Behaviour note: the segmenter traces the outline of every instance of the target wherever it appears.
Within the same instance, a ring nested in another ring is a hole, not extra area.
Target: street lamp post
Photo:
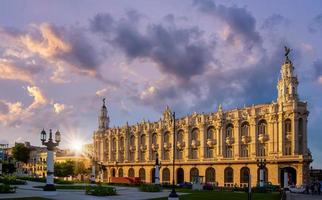
[[[260,187],[264,187],[264,169],[266,165],[266,159],[257,159],[257,166],[259,167],[260,173],[260,184],[259,182]]]
[[[175,181],[174,179],[175,173],[175,145],[176,147],[175,142],[175,119],[176,121],[175,117],[175,113],[174,111],[172,115],[173,129],[173,175],[172,186],[172,190],[170,194],[169,195],[168,200],[179,200],[179,196],[177,194],[175,190],[175,183],[174,185]]]
[[[49,133],[49,137],[47,141],[46,142],[46,137],[47,135],[44,129],[41,132],[41,137],[42,145],[46,146],[47,148],[47,171],[46,184],[44,188],[44,191],[55,191],[56,189],[54,183],[54,148],[59,145],[59,143],[61,140],[61,136],[59,131],[57,130],[55,134],[55,142],[53,141],[52,130],[50,129]]]

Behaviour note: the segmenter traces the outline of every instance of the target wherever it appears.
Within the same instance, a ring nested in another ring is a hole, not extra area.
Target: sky
[[[98,112],[102,103],[102,99],[106,96],[111,127],[123,125],[127,122],[132,124],[146,120],[154,121],[160,118],[163,111],[168,104],[180,117],[193,112],[215,112],[219,104],[226,110],[247,105],[276,101],[277,97],[276,87],[280,68],[284,58],[284,44],[292,49],[290,56],[299,80],[299,96],[302,101],[307,101],[309,110],[308,141],[314,160],[313,167],[322,168],[321,146],[322,134],[322,2],[317,0],[300,1],[296,0],[265,0],[261,1],[249,0],[244,1],[178,0],[147,1],[115,0],[104,1],[90,0],[49,1],[45,0],[23,1],[2,0],[0,7],[0,142],[12,144],[16,142],[29,141],[35,145],[40,145],[40,133],[42,129],[59,129],[62,135],[61,147],[68,147],[72,140],[81,139],[90,143],[93,132],[97,127]]]

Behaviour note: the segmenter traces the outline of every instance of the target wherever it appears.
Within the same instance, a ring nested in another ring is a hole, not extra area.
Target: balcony
[[[129,150],[132,152],[134,152],[136,149],[135,145],[130,145]]]
[[[147,149],[147,145],[140,145],[140,148],[141,152],[145,152]]]
[[[199,144],[200,146],[200,141],[196,140],[193,139],[191,142],[191,148],[194,149],[198,148]]]
[[[154,142],[151,147],[153,151],[157,151],[159,149],[159,145],[158,144],[154,144]]]
[[[178,150],[181,151],[183,150],[185,146],[185,142],[181,141],[177,141],[177,145],[176,145]]]
[[[264,142],[268,141],[268,135],[266,134],[259,134],[258,137],[258,141],[261,143],[266,143]]]
[[[171,143],[167,142],[165,142],[163,146],[164,148],[164,150],[169,150],[171,147]]]
[[[234,138],[229,136],[225,138],[227,139],[225,141],[228,146],[231,146],[234,142]]]
[[[216,145],[216,140],[214,139],[209,139],[211,138],[207,139],[207,142],[206,143],[209,148],[215,147],[213,146]]]
[[[250,137],[246,135],[242,136],[241,140],[242,144],[248,144],[250,141]]]

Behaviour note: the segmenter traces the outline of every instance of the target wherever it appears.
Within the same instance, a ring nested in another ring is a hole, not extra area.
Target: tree
[[[54,165],[54,172],[55,176],[60,177],[65,177],[72,176],[74,175],[75,167],[75,162],[70,160],[65,161],[67,162],[57,163],[57,161]]]
[[[30,149],[23,144],[18,143],[13,147],[12,154],[13,152],[13,157],[18,161],[22,162],[27,163],[30,157]]]
[[[85,174],[89,171],[85,168],[85,164],[83,162],[77,161],[79,162],[75,162],[74,175],[83,174]]]

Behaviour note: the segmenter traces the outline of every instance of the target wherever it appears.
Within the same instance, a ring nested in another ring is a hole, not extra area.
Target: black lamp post
[[[54,185],[54,148],[59,145],[59,143],[61,140],[61,135],[59,131],[57,130],[55,134],[55,143],[53,140],[52,130],[50,128],[48,141],[46,141],[47,135],[44,129],[41,132],[41,137],[42,145],[45,145],[47,148],[47,171],[46,184],[44,188],[44,191],[55,191],[56,189]]]
[[[264,187],[264,169],[266,165],[266,159],[257,159],[257,166],[259,167],[260,173],[260,187]]]
[[[172,190],[170,194],[169,195],[168,200],[178,200],[179,198],[179,197],[176,192],[175,189],[175,183],[174,185],[175,181],[174,179],[175,173],[175,132],[176,134],[175,123],[176,119],[175,117],[175,113],[174,111],[172,115],[173,129],[173,175],[172,186]]]

